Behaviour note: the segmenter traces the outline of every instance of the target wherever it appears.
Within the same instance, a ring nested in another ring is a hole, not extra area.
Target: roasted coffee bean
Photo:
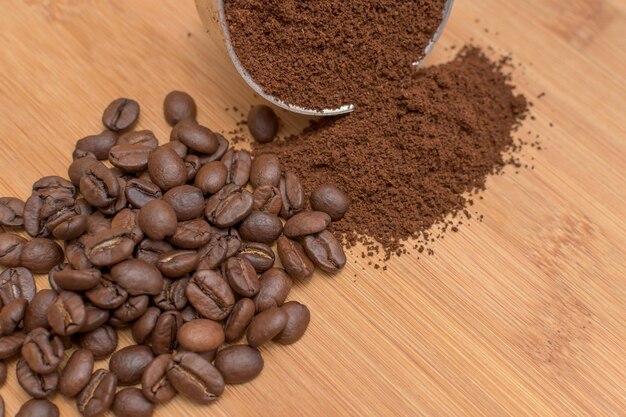
[[[35,193],[27,200],[24,210],[24,228],[31,237],[49,237],[52,231],[49,223],[53,223],[57,219],[64,216],[68,209],[73,210],[76,204],[74,197],[67,192],[59,189],[56,189],[49,194]]]
[[[113,311],[113,317],[123,323],[128,323],[133,321],[137,319],[147,310],[149,303],[149,297],[146,295],[137,295],[139,296],[130,297],[119,307]]]
[[[73,197],[76,193],[76,187],[69,181],[59,176],[45,176],[38,180],[33,184],[32,189],[33,193],[37,194],[41,194],[49,196],[58,193],[64,194]]]
[[[252,297],[259,291],[260,285],[256,271],[252,265],[247,259],[238,257],[230,257],[222,266],[222,274],[232,289],[238,294],[245,297]]]
[[[279,186],[282,202],[282,207],[279,215],[285,219],[288,219],[297,213],[303,210],[304,206],[304,189],[298,177],[292,171],[287,171],[281,178]]]
[[[80,180],[80,191],[84,198],[92,205],[99,208],[107,207],[112,205],[116,202],[121,191],[119,185],[118,179],[110,169],[100,162],[94,162],[87,167],[84,174]]]
[[[291,279],[287,273],[282,269],[278,268],[273,268],[261,274],[260,281],[260,288],[258,294],[253,298],[257,313],[268,309],[272,307],[279,307],[283,304],[289,293],[293,284]]]
[[[58,335],[65,336],[73,334],[81,330],[86,318],[86,310],[82,299],[78,294],[67,291],[62,291],[52,305],[49,306],[47,313],[48,322],[52,328]]]
[[[141,208],[149,202],[153,200],[161,199],[163,196],[161,189],[155,184],[149,180],[136,178],[138,179],[132,179],[127,182],[125,192],[127,200],[134,208]]]
[[[59,410],[57,406],[48,400],[44,399],[31,399],[22,405],[15,417],[59,417]]]
[[[101,277],[101,270],[91,269],[75,270],[68,265],[57,271],[50,271],[50,275],[58,287],[64,290],[73,291],[83,291],[96,287],[100,281]]]
[[[239,228],[239,232],[244,240],[259,242],[269,244],[274,242],[283,231],[283,225],[280,219],[275,215],[260,211],[252,211],[249,216],[244,219]]]
[[[97,286],[85,292],[85,296],[97,307],[104,309],[115,309],[121,306],[128,298],[128,292],[123,288],[112,280],[110,276],[103,276]]]
[[[265,185],[276,187],[278,187],[280,183],[281,173],[281,169],[279,160],[276,154],[270,153],[258,155],[252,162],[250,174],[250,184],[255,188]]]
[[[250,152],[244,151],[239,151],[231,149],[227,151],[221,159],[221,160],[225,165],[228,171],[227,184],[234,184],[242,187],[247,184],[250,176],[251,164],[252,164]]]
[[[180,141],[193,151],[202,154],[212,154],[217,151],[219,144],[217,137],[214,132],[207,128],[198,124],[190,123],[185,123],[177,127],[175,140]]]
[[[172,360],[172,355],[168,354],[164,354],[158,356],[146,369],[143,374],[141,383],[144,396],[153,403],[163,403],[172,399],[176,394],[176,390],[170,382],[167,372],[168,369]]]
[[[42,289],[36,293],[31,302],[27,305],[23,321],[24,329],[27,333],[38,327],[49,329],[50,327],[47,318],[47,311],[49,307],[57,299],[57,294],[55,291],[48,289]]]
[[[189,185],[181,185],[171,189],[164,194],[163,199],[166,202],[173,208],[179,221],[185,221],[201,217],[204,211],[205,205],[204,196],[202,192],[199,188]]]
[[[146,311],[140,318],[136,320],[132,327],[131,332],[133,339],[136,343],[141,344],[145,343],[149,339],[159,317],[161,313],[158,307],[149,307]]]
[[[261,372],[264,366],[264,362],[258,349],[247,345],[233,345],[220,350],[217,354],[215,360],[215,365],[223,377],[226,384],[239,384],[248,382],[257,377]]]
[[[91,152],[83,150],[78,149],[74,149],[72,153],[72,161],[75,161],[83,158],[87,158],[96,159],[96,155]]]
[[[212,320],[202,319],[197,319],[184,324],[179,328],[177,337],[181,350],[196,352],[204,352],[216,349],[224,343],[225,337],[223,328],[221,324]]]
[[[226,322],[224,328],[226,342],[230,343],[238,341],[242,337],[255,314],[255,304],[250,298],[242,298],[234,305],[233,309]]]
[[[208,270],[198,270],[192,277],[186,288],[186,295],[191,305],[205,318],[217,321],[225,319],[231,311],[235,301],[234,295],[228,284],[220,274],[214,271]]]
[[[273,267],[275,260],[275,255],[271,247],[263,243],[253,242],[242,243],[236,256],[247,259],[252,265],[258,273],[262,273]]]
[[[201,167],[195,177],[195,186],[202,190],[204,193],[211,194],[217,193],[226,183],[228,175],[228,170],[223,162],[219,161],[212,161]]]
[[[24,222],[23,216],[25,204],[22,200],[14,197],[0,197],[0,226],[9,227],[19,227],[23,226]]]
[[[279,188],[267,185],[263,185],[255,189],[253,193],[253,209],[259,211],[265,212],[276,215],[280,213],[283,204],[281,194]]]
[[[55,278],[57,273],[64,269],[68,268],[69,266],[70,265],[63,263],[65,264],[59,264],[52,268],[48,274],[48,278],[49,284],[51,289],[58,293],[62,292],[63,290],[57,283]]]
[[[134,100],[126,98],[119,98],[110,103],[104,111],[103,113],[102,120],[103,124],[110,130],[115,132],[125,130],[129,128],[136,123],[140,113],[140,105]]]
[[[20,258],[20,264],[24,267],[35,273],[48,273],[54,266],[59,264],[63,261],[64,255],[63,250],[55,241],[44,238],[34,238],[24,244]]]
[[[99,232],[86,238],[85,245],[85,253],[88,259],[93,265],[100,266],[109,266],[114,265],[128,258],[132,255],[135,245],[135,241],[126,230],[112,229],[107,229]]]
[[[159,256],[174,249],[172,245],[164,241],[158,240],[145,239],[138,245],[136,253],[136,258],[152,265],[156,266],[157,261]]]
[[[69,166],[68,171],[68,176],[73,184],[79,187],[81,178],[84,176],[91,164],[94,164],[96,161],[95,155],[94,157],[88,156],[84,156],[86,157],[79,158],[73,161],[73,163]]]
[[[0,233],[0,265],[8,268],[12,268],[20,266],[20,259],[23,247],[27,240],[21,237],[21,236],[10,233]]]
[[[131,387],[120,390],[116,394],[111,409],[116,417],[152,417],[155,408],[154,404],[146,399],[141,389]]]
[[[251,134],[256,141],[260,143],[269,143],[275,138],[279,128],[279,120],[271,107],[264,105],[256,105],[251,108],[247,118],[247,125]]]
[[[188,300],[184,292],[190,278],[182,278],[172,281],[164,278],[164,284],[163,289],[160,294],[153,297],[153,301],[161,310],[166,311],[176,310],[179,311],[186,307]]]
[[[181,315],[185,323],[190,321],[199,319],[202,317],[201,316],[193,306],[189,305],[188,305],[181,311]]]
[[[178,352],[172,356],[167,371],[167,376],[170,382],[177,391],[192,400],[199,403],[209,403],[217,399],[224,392],[224,379],[215,367],[201,356],[192,352]]]
[[[209,222],[214,225],[221,228],[226,228],[234,225],[240,222],[244,219],[252,212],[253,198],[250,192],[234,184],[229,184],[224,187],[217,193],[210,197],[207,201],[205,214]]]
[[[111,164],[126,173],[132,173],[141,172],[147,169],[148,165],[148,156],[152,150],[148,147],[138,144],[129,144],[127,145],[117,145],[112,148],[109,153],[109,160]]]
[[[163,287],[163,277],[156,267],[140,260],[134,259],[130,259],[114,266],[111,270],[111,276],[114,281],[123,288],[132,296],[145,294],[152,295],[156,295],[160,293]]]
[[[141,242],[144,238],[143,232],[139,226],[138,221],[138,212],[129,208],[125,208],[118,212],[112,220],[111,225],[112,229],[121,230],[126,231],[131,239],[136,243]]]
[[[158,146],[158,141],[153,132],[149,130],[142,130],[140,131],[133,131],[127,132],[123,134],[119,137],[117,141],[117,145],[141,145],[147,147],[151,149],[156,149]]]
[[[109,362],[109,369],[118,377],[118,385],[134,385],[140,382],[143,372],[154,359],[154,355],[149,347],[140,345],[128,346],[114,353]]]
[[[280,236],[277,241],[277,249],[279,257],[283,266],[289,275],[294,279],[301,280],[311,276],[313,274],[315,267],[313,263],[306,254],[301,244],[284,236]]]
[[[183,158],[187,155],[180,156],[171,146],[160,146],[151,153],[148,160],[148,169],[152,181],[164,191],[174,187],[185,183],[187,179],[186,167]]]
[[[77,270],[84,269],[89,269],[93,268],[93,266],[86,256],[84,242],[89,235],[85,234],[78,239],[66,243],[65,249],[65,253],[67,260],[69,264],[72,268]]]
[[[334,185],[330,184],[323,184],[313,191],[310,198],[311,207],[315,210],[325,212],[330,216],[332,221],[340,221],[349,208],[350,204],[350,199],[348,195]]]
[[[319,233],[306,236],[302,239],[302,245],[306,253],[316,266],[325,271],[331,273],[335,273],[344,267],[346,262],[346,257],[341,244],[330,231],[326,230]]]
[[[60,240],[69,241],[79,237],[87,230],[87,224],[88,214],[82,212],[82,209],[78,204],[71,208],[68,208],[61,212],[54,221],[49,221],[48,226],[51,230],[53,237]]]
[[[115,374],[104,369],[99,369],[94,372],[86,386],[80,393],[76,399],[78,410],[85,417],[94,417],[105,413],[110,409],[114,399],[117,386],[117,379]]]
[[[87,223],[87,235],[94,235],[104,230],[111,229],[111,220],[105,216],[102,212],[97,211],[88,216]],[[83,236],[78,240],[86,240],[89,236]]]
[[[202,166],[201,164],[200,157],[192,154],[188,154],[184,159],[185,164],[187,172],[187,182],[193,182],[197,173]]]
[[[188,147],[178,140],[171,140],[171,141],[161,146],[161,147],[168,148],[174,151],[180,158],[184,160],[188,154]]]
[[[118,342],[117,332],[110,325],[105,325],[82,335],[80,342],[80,346],[84,349],[88,349],[93,353],[96,360],[104,359],[116,350]]]
[[[204,219],[194,219],[187,221],[178,223],[176,231],[168,240],[173,244],[180,248],[187,249],[197,249],[207,244],[211,238],[212,234],[211,226]]]
[[[183,120],[196,120],[197,109],[195,101],[188,93],[180,91],[172,91],[165,97],[163,106],[165,119],[169,125],[174,126],[179,122]]]
[[[161,255],[158,259],[157,264],[157,268],[162,272],[164,276],[176,278],[181,277],[195,270],[199,262],[200,258],[197,252],[188,250],[174,250]]]
[[[5,269],[0,275],[0,299],[4,305],[9,303],[9,302],[19,298],[23,298],[29,301],[32,301],[36,292],[35,282],[32,274],[28,269],[21,267]]]
[[[255,316],[248,327],[246,334],[248,342],[252,347],[258,347],[272,339],[282,332],[287,322],[287,313],[277,307],[272,307],[263,311]]]
[[[296,214],[285,223],[284,230],[285,236],[289,238],[295,238],[317,233],[324,231],[331,221],[329,215],[323,212],[315,211],[307,211]]]
[[[91,378],[94,366],[94,357],[91,351],[84,349],[77,349],[70,357],[65,367],[61,372],[58,387],[60,392],[64,395],[71,398],[76,397],[85,387]]]
[[[16,364],[16,370],[17,380],[20,386],[33,398],[42,399],[54,394],[57,390],[59,376],[56,370],[49,373],[42,374],[37,372],[30,368],[27,362],[23,358],[19,358]]]
[[[13,333],[23,319],[28,303],[28,301],[24,299],[16,299],[3,306],[0,312],[0,335],[8,335]]]
[[[126,179],[120,176],[121,177],[117,177],[118,187],[120,191],[118,196],[115,202],[108,206],[104,207],[100,207],[97,209],[107,216],[113,216],[123,209],[127,207],[128,203],[126,199],[125,193],[126,183]],[[113,173],[116,168],[111,168],[111,170]]]
[[[117,134],[109,130],[103,130],[100,134],[88,136],[81,139],[76,142],[76,150],[78,150],[93,154],[96,159],[101,160],[107,160],[111,148],[116,145],[118,139]]]
[[[6,362],[2,360],[0,360],[0,387],[2,387],[6,381],[7,377],[7,369]]]
[[[86,305],[86,317],[85,322],[82,327],[80,331],[83,332],[88,332],[96,329],[102,326],[109,320],[110,314],[108,310],[105,310],[92,305]]]
[[[147,237],[154,240],[162,240],[166,237],[171,236],[176,232],[177,226],[177,217],[175,212],[171,205],[162,200],[152,200],[143,206],[139,211],[138,220],[140,227]]]
[[[214,235],[218,240],[226,243],[226,249],[227,247],[226,256],[229,257],[234,256],[240,248],[241,244],[241,238],[236,228],[232,227],[222,229],[214,227],[212,230]]]
[[[203,247],[198,250],[198,252],[200,259],[197,269],[200,270],[210,270],[217,269],[227,257],[228,249],[228,241],[219,238],[219,235],[213,234],[210,241]]]
[[[310,311],[306,306],[295,301],[291,301],[284,304],[280,309],[287,314],[287,321],[283,329],[273,340],[284,345],[296,343],[304,334],[310,321]]]
[[[228,150],[229,146],[229,142],[223,135],[216,133],[217,140],[219,145],[217,151],[210,155],[204,155],[200,157],[201,163],[204,165],[209,163],[215,161],[221,160],[224,155]]]
[[[178,329],[183,325],[182,317],[178,311],[166,311],[160,315],[151,334],[151,340],[152,350],[156,355],[173,352],[178,346],[177,339],[177,335]]]
[[[24,340],[21,350],[22,357],[24,358],[32,370],[38,373],[44,374],[52,372],[56,370],[63,358],[64,352],[64,347],[63,342],[59,336],[51,334],[48,330],[41,328],[36,328],[29,333]]]
[[[15,334],[0,337],[0,360],[8,359],[18,354],[22,347],[26,337],[26,335],[22,333],[13,333]]]

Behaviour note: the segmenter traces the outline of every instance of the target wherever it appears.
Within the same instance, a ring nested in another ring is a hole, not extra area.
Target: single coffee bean
[[[82,151],[93,154],[96,159],[101,160],[107,159],[111,148],[116,145],[118,139],[117,134],[109,130],[105,130],[99,134],[88,136],[78,140],[76,143],[76,150]]]
[[[350,199],[348,195],[334,185],[330,184],[323,184],[313,191],[310,198],[311,207],[315,210],[327,213],[331,218],[332,221],[340,221],[349,208],[350,204]]]
[[[26,268],[35,273],[48,273],[52,267],[61,263],[64,257],[63,249],[54,241],[46,238],[34,238],[23,245],[20,261],[21,265]]]
[[[281,169],[279,160],[276,154],[270,153],[258,155],[252,162],[250,176],[250,184],[255,188],[265,185],[276,187],[278,187],[280,183],[281,173]]]
[[[202,166],[199,155],[189,154],[184,158],[184,162],[187,170],[187,182],[193,182],[198,172]]]
[[[94,372],[85,388],[82,390],[76,399],[78,410],[85,417],[94,417],[105,413],[110,409],[114,399],[117,386],[117,379],[115,374],[104,369],[99,369]]]
[[[85,234],[78,239],[66,243],[65,248],[65,254],[68,262],[71,267],[76,270],[87,269],[93,268],[93,264],[89,261],[85,252],[85,248],[84,243],[86,239],[89,235]]]
[[[20,386],[33,398],[42,399],[54,394],[57,390],[59,376],[56,370],[49,373],[43,374],[34,371],[23,358],[19,358],[16,364],[16,370],[17,380]]]
[[[296,214],[285,223],[284,230],[285,236],[289,238],[295,238],[321,232],[330,224],[331,220],[329,215],[323,212],[313,211],[307,211]]]
[[[105,310],[92,305],[86,305],[86,317],[85,322],[81,328],[80,332],[89,332],[94,330],[102,326],[109,320],[110,314],[108,310]]]
[[[111,221],[111,228],[113,229],[122,230],[126,231],[133,240],[137,243],[141,242],[143,240],[144,236],[143,232],[139,226],[138,221],[138,211],[129,209],[130,208],[124,208],[123,210],[119,211]]]
[[[279,186],[282,202],[282,207],[280,213],[281,217],[288,219],[297,213],[303,210],[304,206],[304,189],[298,177],[292,171],[287,171],[281,178]]]
[[[134,385],[140,382],[144,371],[152,362],[155,357],[150,348],[142,345],[136,345],[132,346],[128,346],[114,353],[109,362],[109,369],[118,377],[118,385]]]
[[[209,163],[213,161],[217,161],[222,159],[224,155],[229,149],[229,143],[227,139],[223,135],[216,133],[216,135],[218,142],[218,147],[217,151],[210,155],[201,155],[200,158],[201,164],[204,165]]]
[[[105,216],[102,212],[97,211],[88,216],[87,225],[87,235],[94,235],[104,230],[111,229],[111,220]],[[89,236],[79,238],[79,240],[85,239],[86,240]]]
[[[325,271],[331,273],[335,273],[344,267],[346,262],[346,257],[341,244],[330,231],[326,230],[319,233],[306,236],[302,239],[302,245],[306,253],[316,266]]]
[[[69,181],[59,176],[45,176],[33,183],[32,190],[34,194],[42,194],[45,196],[51,196],[60,193],[73,197],[76,193],[76,187]]]
[[[154,361],[147,367],[142,376],[142,391],[145,397],[150,401],[154,403],[163,403],[169,401],[176,395],[176,391],[169,379],[167,371],[172,361],[172,354],[163,354],[156,357]]]
[[[237,253],[237,256],[248,260],[258,273],[262,273],[273,267],[275,260],[275,255],[271,247],[264,243],[252,242],[246,242],[241,245]]]
[[[116,350],[118,342],[117,332],[110,325],[106,325],[81,335],[80,346],[84,349],[90,350],[93,354],[96,360],[100,360],[105,358],[111,354]]]
[[[136,320],[132,327],[131,332],[134,341],[139,344],[143,344],[149,339],[159,317],[162,312],[156,307],[149,307],[146,311],[140,318]]]
[[[32,370],[38,373],[45,374],[55,371],[58,367],[63,358],[64,352],[64,347],[63,342],[59,336],[51,334],[48,330],[41,328],[36,328],[29,333],[24,340],[21,350],[22,357],[24,358]]]
[[[265,212],[276,215],[280,213],[283,204],[281,194],[279,188],[268,185],[264,185],[255,189],[253,193],[253,209],[259,211]]]
[[[174,126],[179,122],[183,120],[195,120],[197,111],[196,105],[194,100],[188,93],[180,91],[172,91],[166,95],[163,106],[165,119],[169,125]]]
[[[151,340],[152,350],[156,355],[173,352],[178,347],[177,336],[178,329],[183,325],[182,317],[178,311],[166,311],[160,315],[151,334]]]
[[[178,352],[172,356],[167,372],[167,376],[170,382],[177,391],[195,402],[206,404],[215,400],[224,392],[224,380],[220,373],[212,364],[196,353],[190,352]]]
[[[58,218],[64,216],[66,209],[73,209],[76,204],[76,199],[65,190],[55,189],[48,194],[38,193],[34,193],[26,202],[24,210],[24,228],[31,237],[49,237],[52,231],[51,224]]]
[[[63,289],[57,284],[56,279],[56,275],[61,271],[69,267],[69,265],[64,263],[62,264],[56,265],[56,266],[52,268],[48,274],[48,278],[49,284],[51,289],[55,291],[57,294],[63,291]]]
[[[228,284],[220,274],[214,271],[208,270],[198,270],[192,277],[186,288],[186,294],[190,304],[205,318],[217,321],[225,319],[231,311],[235,301],[234,295]]]
[[[179,156],[171,146],[160,146],[149,155],[148,164],[148,171],[153,182],[163,190],[168,190],[176,186],[184,184],[187,179],[186,167],[183,158],[187,155]]]
[[[152,149],[143,145],[135,144],[130,144],[126,145],[117,145],[112,148],[109,153],[109,158],[108,158],[112,165],[127,173],[132,173],[141,172],[147,169],[148,163],[148,157]]]
[[[125,192],[127,200],[134,208],[141,208],[149,202],[153,200],[161,199],[163,196],[161,189],[150,180],[142,179],[136,178],[138,179],[132,179],[127,182]]]
[[[97,307],[108,310],[120,307],[128,298],[128,292],[118,284],[111,280],[110,276],[103,276],[97,286],[85,292],[86,298]]]
[[[275,215],[260,211],[252,211],[249,216],[244,219],[239,228],[239,232],[244,240],[259,242],[269,244],[274,242],[283,231],[283,225],[280,219]]]
[[[0,360],[8,359],[11,358],[19,353],[22,347],[26,337],[26,335],[22,333],[13,333],[15,334],[0,337]]]
[[[228,171],[227,184],[234,184],[242,187],[247,184],[250,176],[251,164],[252,164],[250,152],[244,151],[237,151],[232,149],[227,151],[221,159],[221,160],[225,165]]]
[[[117,141],[117,145],[141,145],[149,148],[153,150],[158,147],[158,141],[156,137],[152,131],[148,130],[142,130],[140,131],[133,131],[127,132],[123,134],[119,137]]]
[[[227,247],[226,256],[230,257],[235,255],[239,249],[241,245],[241,238],[236,228],[232,227],[222,229],[215,227],[212,229],[214,237],[221,241],[225,242]]]
[[[176,232],[177,226],[177,217],[175,212],[171,205],[162,200],[153,200],[144,205],[139,211],[138,220],[140,227],[147,237],[154,240],[163,240],[166,236],[171,236]]]
[[[114,310],[112,319],[114,318],[120,321],[120,323],[130,323],[137,319],[144,314],[148,307],[150,301],[148,295],[139,295],[137,296],[129,297],[121,306]]]
[[[20,266],[20,258],[26,239],[25,239],[18,235],[10,233],[0,233],[0,265],[8,268],[12,268]]]
[[[159,294],[163,287],[163,277],[156,267],[140,260],[134,259],[130,259],[115,265],[111,270],[111,276],[114,281],[123,288],[132,296],[145,294],[154,295]]]
[[[271,107],[264,105],[256,105],[251,108],[247,118],[247,125],[251,134],[256,141],[260,143],[269,143],[275,138],[279,128],[279,120]]]
[[[158,240],[145,239],[138,245],[136,253],[136,258],[152,265],[156,266],[157,261],[159,256],[174,249],[172,245],[164,241]]]
[[[292,280],[284,270],[279,268],[273,268],[261,274],[260,281],[260,288],[258,294],[253,298],[257,313],[268,309],[272,307],[279,307],[283,304],[289,293],[293,284]]]
[[[221,324],[211,320],[203,319],[199,319],[185,323],[179,328],[177,337],[181,350],[196,352],[204,352],[216,349],[224,343],[224,331]]]
[[[204,195],[199,188],[189,185],[180,185],[182,186],[175,187],[166,192],[163,199],[166,202],[173,208],[179,221],[185,221],[201,217],[204,211],[205,205]]]
[[[70,357],[65,367],[61,372],[58,387],[60,392],[67,397],[74,398],[83,390],[90,380],[94,366],[94,357],[91,351],[84,349],[77,349]]]
[[[48,322],[52,328],[58,335],[65,336],[73,334],[81,330],[86,318],[86,310],[82,299],[78,294],[67,291],[62,291],[52,305],[49,306],[47,313]]]
[[[24,299],[16,299],[3,306],[0,312],[0,335],[9,335],[13,333],[23,319],[28,303],[28,301]]]
[[[53,237],[60,240],[69,241],[79,237],[87,230],[87,213],[83,213],[81,208],[78,204],[73,207],[67,208],[60,213],[54,221],[49,221],[48,226],[51,230]]]
[[[2,360],[0,360],[0,387],[2,387],[6,381],[7,377],[7,369],[6,362]]]
[[[284,236],[280,236],[277,241],[277,249],[279,257],[283,266],[287,272],[293,279],[300,280],[310,277],[313,274],[315,267],[313,263],[306,254],[301,244]]]
[[[87,156],[74,160],[68,169],[68,176],[73,184],[79,187],[81,178],[84,176],[91,164],[97,163],[96,157]]]
[[[112,229],[107,229],[99,232],[86,238],[85,245],[85,253],[88,259],[93,265],[100,266],[109,266],[114,265],[128,258],[132,255],[135,245],[134,240],[126,230]]]
[[[0,275],[0,299],[4,305],[9,303],[9,302],[19,298],[24,298],[30,302],[34,298],[36,291],[35,283],[33,275],[28,269],[21,267],[5,269]]]
[[[121,191],[119,185],[118,179],[112,171],[100,162],[94,162],[88,166],[84,174],[80,180],[80,191],[84,198],[92,205],[99,208],[107,207],[112,205],[116,202]]]
[[[278,307],[272,307],[263,311],[255,316],[248,327],[246,334],[248,342],[252,347],[258,347],[276,337],[285,327],[287,320],[287,314]]]
[[[238,294],[245,297],[252,297],[259,291],[260,285],[256,271],[252,265],[247,259],[238,257],[229,257],[222,266],[222,274],[232,289]]]
[[[213,234],[210,240],[206,245],[199,249],[198,253],[200,257],[200,261],[197,268],[199,270],[210,270],[217,269],[228,256],[228,241],[219,238],[219,235]]]
[[[199,262],[200,258],[197,252],[189,250],[175,250],[166,253],[160,256],[157,261],[157,267],[164,276],[176,278],[181,277],[195,270]]]
[[[284,304],[280,309],[287,314],[287,321],[283,329],[273,340],[284,345],[296,343],[304,334],[310,321],[310,311],[306,306],[295,301],[291,301]]]
[[[57,406],[48,400],[44,399],[31,399],[22,405],[15,416],[16,417],[38,417],[42,416],[49,417],[59,417],[59,410]]]
[[[83,291],[96,287],[100,281],[101,277],[101,270],[93,269],[76,270],[67,265],[67,266],[57,271],[51,270],[50,275],[54,277],[52,278],[58,287],[64,290],[73,291]]]
[[[258,349],[247,345],[233,345],[220,350],[217,354],[215,360],[215,365],[223,377],[226,384],[239,384],[248,382],[257,377],[261,372],[264,366],[264,362]]]
[[[233,309],[226,322],[224,328],[226,342],[230,343],[238,341],[242,337],[255,314],[255,304],[250,298],[242,298],[234,305]]]
[[[212,234],[211,226],[204,219],[194,219],[183,222],[179,222],[175,233],[168,239],[170,242],[178,247],[185,249],[197,249],[207,244],[211,238]]]
[[[185,123],[178,127],[176,133],[176,140],[178,140],[184,144],[193,151],[202,154],[212,154],[218,149],[219,145],[218,139],[214,132],[207,128],[198,124],[190,123]]]
[[[184,160],[188,154],[189,150],[187,146],[178,140],[176,139],[177,140],[172,140],[169,142],[161,146],[162,147],[170,149],[174,151],[180,158]]]
[[[202,317],[201,316],[193,306],[189,305],[188,305],[181,311],[181,315],[184,323],[194,320],[200,319]]]
[[[225,164],[220,161],[212,161],[201,167],[195,177],[194,185],[200,189],[205,193],[210,194],[217,193],[226,183],[228,176],[228,170]]]
[[[214,225],[221,228],[226,228],[235,225],[244,219],[252,212],[253,198],[250,192],[234,184],[229,184],[221,189],[219,192],[210,197],[207,201],[205,214],[209,222]]]
[[[0,197],[0,226],[7,227],[19,227],[23,226],[24,222],[23,216],[25,204],[22,200],[14,197]]]
[[[34,329],[39,327],[49,329],[50,327],[47,318],[47,311],[49,307],[57,299],[57,294],[55,291],[48,289],[42,289],[36,293],[31,302],[27,305],[23,321],[23,327],[26,332],[30,332]]]
[[[188,302],[187,298],[185,294],[185,290],[189,280],[189,278],[182,278],[172,281],[164,278],[164,287],[160,294],[153,297],[153,301],[162,311],[169,311],[173,310],[180,311],[185,308]]]
[[[124,98],[119,98],[109,104],[103,113],[102,120],[103,124],[110,130],[115,132],[125,130],[129,128],[136,123],[140,113],[140,106],[135,100]]]
[[[150,417],[154,414],[155,405],[146,399],[141,389],[132,387],[128,388],[124,388],[116,393],[111,409],[116,417]]]

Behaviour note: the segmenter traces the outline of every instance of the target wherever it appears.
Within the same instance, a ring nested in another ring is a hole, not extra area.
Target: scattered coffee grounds
[[[371,239],[379,243],[387,254],[403,252],[403,240],[410,238],[427,237],[429,228],[449,215],[463,209],[468,203],[468,193],[484,188],[486,177],[509,162],[505,153],[514,147],[512,132],[526,115],[527,99],[515,93],[505,72],[506,60],[497,63],[491,61],[476,47],[465,47],[452,62],[417,70],[409,82],[387,82],[376,97],[353,113],[342,117],[321,120],[299,135],[283,142],[256,146],[255,153],[273,152],[279,155],[283,167],[298,174],[308,193],[325,183],[332,183],[349,194],[352,204],[344,219],[334,224],[332,229],[345,237],[350,246],[360,241],[369,246],[368,255],[378,246]]]
[[[333,109],[349,104],[363,105],[371,100],[373,90],[384,80],[395,80],[410,76],[411,64],[419,59],[442,21],[445,0],[323,0],[226,0],[225,10],[233,47],[244,67],[265,92],[287,103],[315,109]]]

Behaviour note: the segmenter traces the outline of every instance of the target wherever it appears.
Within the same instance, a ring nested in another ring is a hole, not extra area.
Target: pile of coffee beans
[[[305,211],[305,195],[300,179],[291,171],[284,171],[275,154],[263,154],[253,159],[247,151],[230,149],[228,140],[196,122],[196,104],[186,92],[171,92],[164,101],[164,115],[172,130],[169,143],[160,145],[151,130],[132,131],[141,111],[137,101],[120,97],[105,109],[102,120],[107,130],[77,141],[67,179],[53,175],[36,181],[26,202],[10,197],[0,199],[0,225],[11,232],[0,233],[0,265],[7,267],[0,275],[0,385],[6,381],[6,360],[17,356],[16,371],[18,383],[33,399],[23,405],[17,416],[59,416],[58,408],[47,399],[58,392],[76,400],[77,409],[86,417],[97,416],[111,410],[118,416],[151,416],[155,406],[180,394],[200,404],[214,401],[223,393],[226,384],[246,383],[261,373],[264,364],[259,347],[272,341],[290,345],[302,337],[311,319],[308,307],[296,301],[286,301],[294,280],[310,278],[316,267],[331,273],[341,269],[347,261],[341,244],[326,227],[343,217],[351,203],[344,192],[329,184],[314,190],[311,205],[316,211]],[[256,109],[261,124],[257,132],[263,140],[271,140],[277,125],[267,126],[268,109]],[[136,344],[118,350],[118,329],[129,328]],[[48,273],[49,289],[38,289],[33,274]],[[95,361],[110,358],[108,369],[94,369]],[[274,242],[283,268],[275,267]],[[22,226],[29,238],[16,233]],[[77,346],[65,363],[65,353]],[[0,417],[5,413],[0,396]]]

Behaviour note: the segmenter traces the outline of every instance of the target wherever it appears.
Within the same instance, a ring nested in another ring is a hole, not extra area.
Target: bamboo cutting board
[[[290,297],[309,305],[313,316],[307,335],[297,344],[286,347],[272,345],[261,349],[266,365],[262,375],[250,384],[228,388],[217,403],[202,408],[179,398],[158,409],[156,415],[217,416],[358,416],[477,415],[500,416],[626,416],[626,99],[626,3],[622,0],[528,0],[521,2],[494,0],[457,0],[446,32],[428,62],[442,62],[452,56],[451,46],[470,42],[493,47],[496,53],[512,53],[518,68],[513,75],[522,92],[534,98],[534,120],[529,120],[519,134],[524,140],[540,140],[542,151],[526,147],[522,159],[535,169],[506,168],[505,175],[492,177],[471,211],[477,214],[456,233],[449,233],[433,245],[434,256],[413,254],[389,261],[387,272],[367,265],[356,250],[342,273],[332,278],[319,273],[307,285],[297,285]],[[0,194],[27,198],[32,183],[43,175],[65,175],[76,139],[99,131],[101,110],[118,95],[136,98],[143,105],[139,128],[151,128],[163,142],[170,134],[161,114],[162,98],[172,89],[184,89],[197,98],[200,122],[216,130],[233,131],[242,115],[256,100],[204,30],[192,0],[3,0],[0,15]],[[15,380],[13,360],[8,381],[0,390],[10,417],[28,397]],[[298,131],[307,122],[302,118],[281,112],[285,133]],[[58,396],[54,398],[63,416],[77,415],[74,403]],[[38,286],[48,285],[45,277],[39,277]]]

